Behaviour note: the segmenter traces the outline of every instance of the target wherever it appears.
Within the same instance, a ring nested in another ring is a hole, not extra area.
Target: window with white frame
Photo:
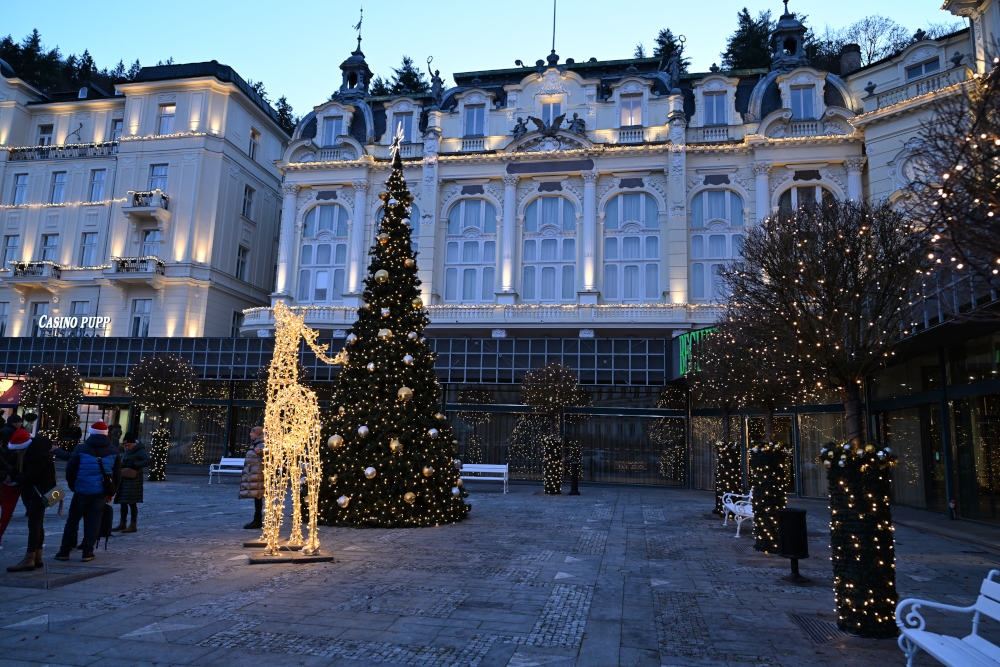
[[[26,205],[28,185],[28,174],[15,174],[14,176],[13,189],[11,203],[14,206]]]
[[[48,316],[49,310],[49,302],[33,302],[31,309],[31,336],[36,337],[41,336],[44,330],[39,327],[39,321],[43,316]]]
[[[10,302],[0,302],[0,337],[5,337],[8,323],[10,308]]]
[[[37,145],[42,146],[48,146],[53,144],[53,124],[44,124],[38,126]]]
[[[297,286],[297,302],[302,303],[314,303],[339,302],[343,300],[347,254],[348,212],[344,207],[336,204],[325,204],[314,207],[306,214],[303,225],[302,242],[299,251],[299,274]]]
[[[113,119],[111,122],[111,126],[110,141],[117,141],[120,139],[123,129],[123,119]]]
[[[158,229],[143,230],[141,250],[140,251],[140,257],[158,257],[160,245],[163,239],[162,231]]]
[[[408,214],[409,222],[411,249],[415,255],[418,251],[419,246],[420,224],[420,212],[418,207],[414,202],[409,205],[410,210]],[[384,209],[380,207],[375,216],[376,224],[379,224],[384,216]]]
[[[88,201],[93,202],[103,201],[104,197],[107,169],[93,169],[91,175],[89,189],[89,197]]]
[[[81,239],[81,248],[80,253],[79,266],[84,267],[91,267],[96,266],[96,259],[98,236],[98,232],[83,232]]]
[[[149,191],[160,190],[162,193],[166,191],[168,172],[168,165],[150,165],[149,186]]]
[[[573,301],[576,297],[575,267],[576,261],[576,208],[569,199],[559,196],[545,196],[533,200],[525,210],[524,231],[522,245],[521,299],[525,301],[546,302]]]
[[[136,338],[142,337],[143,338],[148,337],[151,319],[152,303],[152,299],[134,299],[131,316],[131,337]]]
[[[546,125],[550,125],[552,121],[562,115],[561,105],[561,101],[542,102],[542,120]]]
[[[253,220],[253,207],[255,191],[251,186],[245,184],[242,211],[242,216],[249,220]]]
[[[620,125],[623,127],[638,126],[642,126],[642,94],[621,95],[621,112]]]
[[[236,270],[235,275],[236,279],[243,281],[247,281],[247,270],[249,258],[249,248],[241,245],[238,248],[236,260]]]
[[[815,118],[815,86],[811,85],[810,86],[794,87],[790,89],[792,116],[794,120],[810,120]]]
[[[70,315],[77,317],[85,317],[89,316],[90,308],[90,301],[71,301]]]
[[[58,258],[59,234],[46,234],[42,236],[41,260],[55,262]]]
[[[52,179],[49,204],[61,204],[65,202],[65,198],[67,178],[67,172],[53,172]]]
[[[690,247],[691,269],[690,299],[704,301],[717,301],[723,298],[723,286],[721,282],[721,273],[727,261],[742,256],[744,216],[744,202],[737,193],[727,190],[705,190],[696,194],[691,202],[691,228]]]
[[[174,121],[176,106],[173,102],[168,104],[160,104],[158,108],[156,132],[157,135],[168,135],[173,133]]]
[[[609,201],[605,209],[605,227],[603,251],[604,263],[602,296],[606,302],[635,302],[660,300],[659,282],[659,214],[655,199],[644,193],[624,193],[616,196]]]
[[[468,199],[456,203],[449,209],[445,255],[445,281],[444,302],[471,303],[486,303],[495,301],[495,275],[497,258],[496,239],[496,209],[490,201],[479,199]]]
[[[465,108],[465,136],[481,136],[485,135],[484,121],[485,117],[485,105],[467,105]]]
[[[779,208],[786,212],[796,211],[800,206],[810,205],[814,205],[820,202],[827,204],[833,203],[837,200],[831,191],[819,185],[801,185],[792,187],[784,191],[779,198]]]
[[[727,93],[706,93],[703,95],[705,112],[704,125],[728,125],[728,115],[726,111],[726,107]]]
[[[911,80],[939,70],[940,68],[940,62],[936,57],[935,59],[906,68],[906,76],[907,80]]]
[[[0,269],[6,269],[10,268],[10,262],[18,260],[19,242],[19,235],[8,235],[4,236],[3,257],[3,264]]]
[[[410,143],[412,140],[412,126],[413,114],[409,112],[405,113],[393,113],[393,130],[390,139],[394,136],[401,126],[403,135],[403,143]]]
[[[323,120],[323,146],[328,147],[337,145],[337,138],[343,134],[343,116],[338,116],[334,117],[325,117]]]
[[[261,133],[254,128],[251,128],[248,155],[251,160],[256,160],[259,152],[261,140]]]

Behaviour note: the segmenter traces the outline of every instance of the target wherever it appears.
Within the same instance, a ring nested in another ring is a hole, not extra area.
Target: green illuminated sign
[[[694,346],[700,343],[708,334],[717,330],[716,326],[682,334],[674,339],[676,348],[678,353],[674,356],[678,360],[677,377],[681,377],[692,370],[698,370],[689,368],[691,354]]]

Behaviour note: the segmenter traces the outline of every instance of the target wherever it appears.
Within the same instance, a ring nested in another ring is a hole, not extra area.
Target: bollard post
[[[580,472],[580,464],[576,463],[571,463],[571,489],[568,495],[580,495],[578,488],[578,483]]]

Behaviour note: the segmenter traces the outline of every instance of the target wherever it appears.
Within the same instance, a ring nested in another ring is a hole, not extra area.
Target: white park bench
[[[723,494],[722,501],[724,518],[724,526],[726,525],[731,514],[737,523],[737,532],[735,537],[739,539],[742,522],[748,520],[753,522],[752,495],[752,488],[750,493],[745,495],[730,493]]]
[[[508,464],[462,464],[460,479],[465,480],[490,481],[502,482],[504,487],[503,493],[507,493],[508,489]],[[468,473],[480,473],[485,476],[470,476],[465,474]]]
[[[218,464],[211,464],[209,474],[209,484],[211,484],[212,475],[231,474],[237,474],[242,475],[245,460],[242,458],[228,458],[224,457]]]
[[[1000,621],[1000,583],[995,578],[1000,575],[1000,570],[991,570],[982,584],[979,598],[973,606],[960,607],[916,599],[906,599],[898,603],[896,610],[896,623],[901,633],[898,642],[907,659],[907,667],[912,667],[915,655],[922,649],[942,664],[952,667],[1000,667],[1000,647],[978,635],[981,615]],[[918,613],[921,606],[945,611],[972,614],[972,631],[968,636],[960,638],[925,631],[925,619]]]

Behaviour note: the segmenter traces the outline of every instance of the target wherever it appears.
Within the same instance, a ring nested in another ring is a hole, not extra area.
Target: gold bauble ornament
[[[413,301],[409,304],[415,308],[422,308],[424,304],[424,300],[419,297],[414,297]]]
[[[346,409],[344,406],[340,406],[338,409],[339,414],[342,415],[346,413]]]
[[[364,473],[367,479],[372,479],[376,476],[377,472],[374,467],[369,466],[365,469]]]
[[[388,308],[382,308],[381,311],[381,317],[386,318],[390,316],[390,309]]]
[[[397,398],[403,401],[408,401],[412,399],[413,393],[412,389],[404,386],[399,389],[397,393]]]
[[[413,505],[416,499],[416,495],[411,492],[407,492],[403,497],[404,501],[411,505]]]
[[[390,450],[394,453],[399,453],[402,449],[402,443],[397,439],[395,438],[390,441]]]
[[[334,434],[328,439],[327,444],[331,449],[339,447],[343,444],[343,437],[338,434]]]
[[[389,234],[382,232],[384,233],[380,233],[377,237],[378,241],[382,244],[384,244],[388,243],[389,239]]]
[[[876,450],[875,449],[874,445],[869,444],[865,446],[865,452],[870,453],[874,452]]]
[[[387,282],[389,279],[389,272],[383,269],[381,269],[376,272],[374,276],[376,280],[381,283]]]
[[[831,461],[829,460],[824,460],[823,463],[826,468],[830,468],[832,465]]]
[[[365,310],[370,310],[371,308],[371,304],[367,302],[363,302],[362,307]]]
[[[435,418],[439,420],[444,420],[447,418],[446,417],[442,412],[441,414],[440,412],[435,414]]]
[[[333,475],[328,478],[329,483],[332,484],[336,484],[338,477],[337,475]]]
[[[458,480],[457,478],[456,485],[460,487],[461,487],[464,485],[464,481],[460,478]]]
[[[415,332],[409,332],[411,333],[407,334],[408,338],[413,341],[417,340],[418,336],[419,335]]]
[[[401,221],[402,225],[406,227],[410,227],[410,220],[408,217],[404,217]]]
[[[411,355],[407,354],[402,359],[405,365],[411,365],[414,363],[414,359]]]
[[[346,340],[347,344],[353,344],[357,341],[357,337],[356,335],[352,333],[347,336]]]
[[[453,487],[451,491],[453,496],[457,498],[460,497],[462,492],[460,487],[455,486],[457,487]]]
[[[435,471],[433,467],[429,466],[427,466],[423,468],[423,473],[425,477],[429,477],[433,475]]]
[[[378,198],[383,201],[387,199],[389,195],[387,191],[383,190],[382,190],[378,192]]]
[[[346,496],[342,496],[337,499],[337,503],[340,508],[345,508],[349,505],[350,499]]]
[[[377,335],[379,339],[386,340],[392,337],[392,333],[390,329],[380,329]]]
[[[416,264],[415,260],[411,258],[407,258],[404,262],[405,267],[410,269],[415,268]]]

